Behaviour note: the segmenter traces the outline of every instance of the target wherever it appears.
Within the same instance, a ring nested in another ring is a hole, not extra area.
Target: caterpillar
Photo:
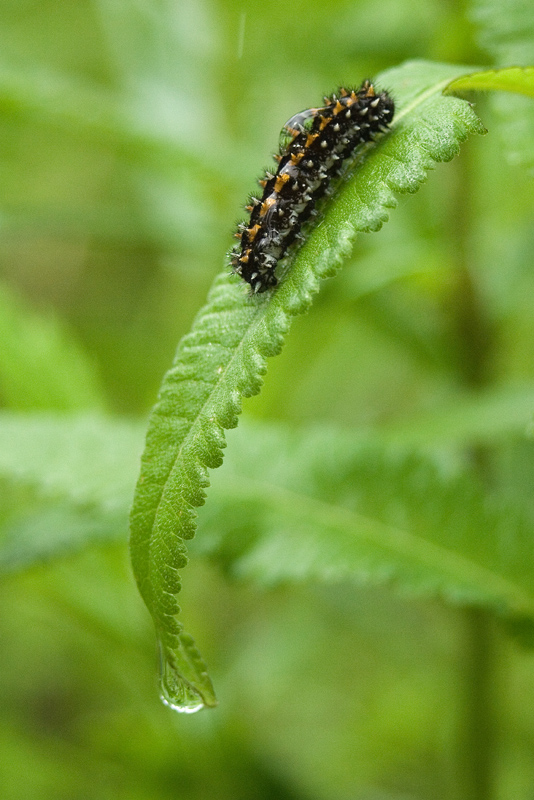
[[[230,252],[230,263],[233,271],[242,277],[251,287],[252,293],[263,293],[279,284],[274,270],[295,240],[302,239],[301,229],[304,223],[317,213],[316,203],[331,191],[331,182],[342,174],[348,159],[353,158],[357,147],[387,130],[394,114],[394,101],[386,91],[377,93],[371,82],[366,79],[358,89],[341,88],[331,95],[324,97],[324,106],[305,110],[290,118],[281,131],[279,152],[275,157],[278,166],[275,172],[267,171],[259,183],[263,191],[259,197],[251,196],[245,208],[250,215],[248,221],[239,224],[235,237],[241,241]]]

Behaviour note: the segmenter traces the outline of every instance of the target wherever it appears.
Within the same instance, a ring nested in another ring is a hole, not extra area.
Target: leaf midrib
[[[233,481],[231,493],[256,500],[260,497],[267,500],[278,509],[283,505],[287,506],[292,514],[298,513],[302,517],[308,517],[326,527],[335,527],[343,530],[352,529],[357,537],[364,539],[374,545],[385,546],[445,575],[450,574],[467,586],[475,586],[485,594],[506,599],[514,613],[534,615],[534,597],[530,596],[516,584],[487,568],[456,552],[414,534],[408,530],[390,525],[343,507],[270,483],[249,478],[240,474],[238,489]]]
[[[161,508],[164,503],[168,484],[177,464],[187,447],[194,451],[193,440],[207,407],[213,403],[214,394],[219,391],[236,359],[241,352],[248,335],[250,331],[256,323],[261,313],[268,305],[264,303],[256,309],[244,331],[241,341],[216,381],[213,388],[196,415],[187,433],[181,443],[171,464],[167,477],[162,485],[161,492],[154,514],[154,520],[151,526],[151,534],[158,525],[158,518]],[[148,549],[149,547],[148,571],[150,576],[153,560],[150,554],[155,541],[153,536],[149,536]]]

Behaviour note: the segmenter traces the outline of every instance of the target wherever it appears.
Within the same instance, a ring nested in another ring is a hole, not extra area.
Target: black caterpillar
[[[242,241],[230,253],[232,269],[251,285],[253,293],[261,293],[277,285],[278,281],[274,273],[278,261],[285,256],[290,245],[298,238],[302,238],[300,230],[304,222],[317,212],[314,205],[328,192],[332,180],[341,175],[345,160],[353,156],[355,148],[387,130],[394,113],[394,102],[387,92],[376,93],[372,84],[367,80],[356,90],[341,88],[329,97],[324,98],[325,106],[303,111],[291,118],[282,129],[279,155],[274,156],[279,164],[276,173],[267,172],[259,183],[263,190],[261,198],[252,196],[246,208],[250,213],[250,221],[239,225],[235,237]]]

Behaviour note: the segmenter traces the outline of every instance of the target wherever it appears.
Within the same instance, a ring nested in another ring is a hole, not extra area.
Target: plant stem
[[[493,668],[494,645],[492,619],[490,613],[483,609],[470,608],[464,611],[463,674],[462,716],[460,730],[459,743],[459,796],[464,800],[490,800],[494,795],[494,776],[493,772],[495,740],[494,733],[494,709],[491,702],[494,674]]]
[[[494,774],[496,735],[493,702],[493,689],[495,645],[491,614],[484,609],[468,608],[463,612],[464,632],[462,655],[462,708],[460,726],[458,761],[460,782],[459,787],[461,800],[492,800],[495,791]],[[468,390],[479,390],[490,381],[490,361],[494,339],[493,332],[473,276],[470,252],[473,196],[472,185],[474,169],[471,163],[472,154],[467,146],[463,161],[457,163],[454,175],[456,179],[453,191],[454,211],[451,215],[451,227],[455,249],[456,273],[453,321],[454,333],[457,344],[458,381]],[[491,481],[490,453],[485,447],[474,447],[469,452],[474,469],[488,487]]]

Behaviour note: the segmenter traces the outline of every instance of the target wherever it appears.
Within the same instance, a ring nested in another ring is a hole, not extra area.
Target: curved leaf
[[[520,0],[474,0],[472,16],[478,28],[480,45],[492,55],[496,66],[507,67],[511,65],[534,65],[534,4]],[[509,162],[523,164],[531,168],[534,164],[534,105],[523,97],[497,94],[490,99],[497,119],[501,122],[501,136],[505,145],[505,156]]]
[[[225,270],[215,280],[206,305],[199,313],[189,334],[180,341],[173,366],[165,377],[158,400],[151,417],[131,519],[131,559],[139,588],[154,621],[162,655],[162,697],[177,710],[190,711],[216,703],[211,683],[200,655],[176,616],[179,611],[176,595],[180,588],[179,569],[187,564],[185,541],[195,534],[195,508],[203,503],[210,469],[222,464],[225,429],[236,426],[242,398],[258,393],[266,367],[266,358],[278,354],[293,317],[308,308],[322,278],[333,275],[343,257],[350,252],[356,232],[378,230],[396,203],[394,192],[416,192],[435,162],[451,160],[469,133],[484,133],[484,128],[466,101],[441,95],[447,83],[467,71],[457,66],[413,62],[378,76],[376,83],[391,90],[398,108],[391,133],[380,142],[364,147],[350,174],[297,254],[277,271],[281,282],[276,292],[250,297],[242,281]]]
[[[511,67],[498,70],[491,70],[475,72],[452,81],[446,89],[446,93],[471,90],[491,90],[511,92],[534,97],[534,67]]]

